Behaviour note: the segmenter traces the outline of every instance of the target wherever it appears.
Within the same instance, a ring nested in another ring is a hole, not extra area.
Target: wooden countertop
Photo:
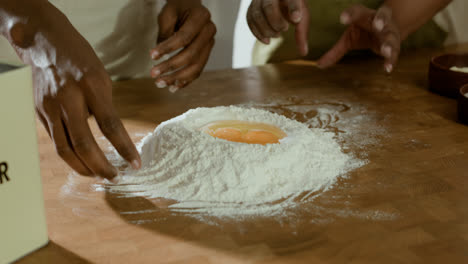
[[[164,121],[195,107],[237,104],[249,102],[265,102],[274,97],[300,102],[345,102],[365,108],[367,112],[373,114],[372,124],[383,129],[381,134],[374,134],[375,143],[368,143],[364,149],[355,148],[350,151],[366,153],[369,163],[339,181],[335,187],[306,205],[317,210],[300,212],[282,221],[260,217],[246,220],[221,220],[214,225],[180,214],[172,214],[162,207],[157,213],[131,215],[124,211],[155,208],[154,204],[143,198],[122,199],[108,193],[93,191],[90,186],[96,179],[69,176],[70,170],[56,155],[50,140],[42,127],[38,126],[39,144],[50,245],[22,259],[19,263],[281,263],[468,263],[468,127],[456,122],[456,101],[442,97],[427,91],[427,70],[430,57],[443,50],[423,50],[403,55],[395,73],[389,76],[383,72],[380,59],[372,58],[363,60],[349,59],[340,65],[324,71],[300,62],[206,73],[190,87],[171,95],[166,89],[158,89],[147,79],[119,82],[115,84],[114,100],[120,114],[135,141]],[[448,51],[468,51],[468,44],[447,48]],[[93,121],[92,128],[97,131]]]

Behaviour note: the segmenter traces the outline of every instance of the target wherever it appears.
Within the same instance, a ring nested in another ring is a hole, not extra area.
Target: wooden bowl
[[[468,54],[445,54],[439,56],[433,57],[430,62],[429,71],[429,89],[434,92],[439,94],[445,96],[452,98],[457,98],[460,92],[460,88],[464,85],[468,83],[468,73],[459,72],[450,70],[451,66],[464,67],[468,67]]]
[[[468,125],[468,83],[461,88],[459,89],[458,102],[458,117],[460,122]]]

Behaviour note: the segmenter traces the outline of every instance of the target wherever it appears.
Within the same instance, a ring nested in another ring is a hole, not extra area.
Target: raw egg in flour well
[[[262,145],[279,143],[279,140],[287,136],[282,130],[277,127],[268,124],[244,121],[232,120],[225,120],[221,121],[216,121],[203,126],[202,131],[214,137],[234,142],[253,144],[260,144]]]

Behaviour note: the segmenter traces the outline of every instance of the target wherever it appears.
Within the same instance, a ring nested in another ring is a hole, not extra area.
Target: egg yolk
[[[260,144],[262,145],[279,143],[282,138],[286,137],[286,134],[279,128],[268,124],[252,122],[232,120],[226,120],[222,121],[216,121],[203,126],[202,131],[214,137],[234,142],[253,144]]]

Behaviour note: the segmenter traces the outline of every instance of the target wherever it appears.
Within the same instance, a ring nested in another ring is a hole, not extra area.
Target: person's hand
[[[269,44],[271,38],[279,37],[281,33],[287,31],[290,23],[295,26],[295,34],[297,49],[302,57],[308,54],[309,11],[305,0],[253,0],[249,7],[247,14],[247,20],[249,27],[256,38],[265,44]]]
[[[211,20],[211,16],[208,10],[203,6],[199,0],[169,0],[161,12],[158,19],[159,23],[159,28],[158,45],[150,51],[150,55],[153,60],[161,59],[164,55],[168,55],[179,50],[178,54],[152,68],[151,75],[155,80],[156,85],[160,88],[169,87],[170,92],[174,92],[186,86],[194,80],[199,77],[208,60],[211,51],[214,45],[214,37],[216,33],[216,28],[214,24]]]
[[[88,43],[74,28],[62,13],[50,5],[47,10],[47,16],[42,16],[35,25],[30,25],[34,20],[28,21],[29,25],[18,23],[11,30],[11,39],[16,40],[23,45],[17,45],[17,52],[24,61],[32,66],[36,109],[39,117],[54,143],[57,152],[66,163],[80,174],[89,176],[96,175],[111,179],[117,175],[117,171],[109,162],[96,142],[88,123],[88,117],[93,114],[102,132],[122,156],[135,168],[139,168],[142,164],[138,153],[112,105],[112,83],[103,66]],[[36,28],[33,33],[21,28]]]
[[[349,51],[354,50],[370,49],[384,58],[384,69],[389,73],[393,70],[397,62],[400,51],[401,38],[398,27],[392,18],[392,12],[390,8],[383,6],[376,11],[360,5],[354,5],[342,12],[340,19],[341,23],[349,26],[339,40],[332,48],[317,61],[317,65],[322,68],[325,68],[335,64]]]

